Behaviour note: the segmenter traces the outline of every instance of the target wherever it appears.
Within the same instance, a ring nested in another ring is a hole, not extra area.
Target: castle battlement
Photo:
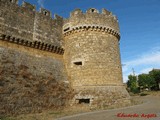
[[[36,6],[31,4],[27,2],[24,2],[24,0],[21,6],[27,9],[32,11],[36,11]]]
[[[48,10],[44,8],[40,8],[40,10],[38,11],[36,11],[36,6],[24,1],[23,2],[21,5],[18,5],[18,0],[0,0],[1,4],[1,6],[4,6],[5,8],[9,7],[10,9],[14,9],[15,11],[13,12],[18,12],[15,10],[17,10],[22,13],[29,11],[31,12],[31,11],[33,12],[29,14],[39,14],[43,16],[44,17],[45,15],[48,19],[48,17],[54,21],[57,20],[57,16],[58,16],[57,14],[55,18],[55,13],[53,19],[52,17],[52,13]],[[59,18],[63,18],[61,17],[59,16]]]
[[[91,8],[84,12],[80,9],[76,9],[70,13],[70,18],[65,19],[55,14],[52,19],[52,14],[49,10],[42,8],[38,11],[36,11],[36,6],[23,1],[22,5],[18,5],[18,0],[0,0],[0,63],[3,77],[2,80],[5,84],[1,87],[4,89],[0,97],[3,98],[0,108],[9,114],[13,112],[14,114],[16,108],[20,111],[19,107],[28,112],[27,110],[34,109],[41,107],[53,105],[54,106],[60,106],[65,104],[89,103],[90,105],[103,106],[103,105],[108,106],[116,103],[120,104],[130,97],[129,96],[123,85],[122,78],[122,72],[119,47],[120,37],[120,32],[117,17],[107,10],[103,8],[101,12],[95,8]],[[73,88],[72,92],[66,92],[67,96],[71,97],[63,99],[65,90],[68,91],[66,85]],[[33,97],[31,102],[30,97],[22,96],[24,94],[23,90],[26,90],[26,95],[29,96],[37,94],[41,96],[39,98]],[[42,95],[46,93],[45,100],[41,99]],[[65,86],[61,86],[61,81],[66,84]],[[37,104],[38,101],[46,103],[44,104]],[[10,94],[6,95],[6,90],[9,90]],[[27,92],[33,89],[34,93]],[[13,109],[6,110],[8,106]],[[54,84],[59,80],[60,84]],[[28,104],[28,108],[23,106],[27,104]],[[60,105],[59,101],[64,101]],[[15,102],[13,102],[13,97],[15,98]],[[25,81],[24,85],[20,84]],[[19,86],[17,93],[17,86]],[[49,88],[55,88],[52,90]],[[19,101],[23,99],[23,102]],[[9,103],[13,103],[13,106]],[[21,97],[14,97],[19,96]]]
[[[24,1],[23,1],[22,5],[19,6],[18,4],[18,0],[1,0],[1,4],[5,5],[6,8],[7,6],[10,7],[18,7],[22,13],[24,9],[24,8],[29,11],[33,11],[37,13],[40,13],[46,16],[50,16],[51,18],[52,15],[50,11],[46,9],[42,8],[41,7],[39,11],[36,11],[36,6]]]
[[[90,8],[84,13],[79,9],[72,11],[69,18],[64,20],[63,29],[63,33],[65,44],[65,48],[64,57],[65,63],[67,70],[69,76],[71,76],[72,86],[75,90],[75,95],[73,101],[73,103],[79,102],[80,103],[85,100],[90,102],[92,104],[97,104],[96,102],[101,99],[103,101],[109,98],[105,98],[108,93],[112,91],[112,92],[121,93],[120,98],[124,93],[128,97],[127,93],[123,85],[122,78],[122,72],[120,60],[119,42],[120,38],[120,32],[117,17],[104,8],[101,13],[95,8]],[[102,99],[98,97],[100,93],[104,98]]]
[[[52,18],[52,14],[49,10],[42,8],[41,7],[39,11],[36,11],[36,6],[26,2],[23,2],[22,5],[18,5],[18,0],[1,0],[0,3],[1,3],[0,6],[1,10],[0,11],[0,23],[1,27],[0,29],[0,33],[9,36],[13,36],[20,39],[25,39],[28,41],[32,42],[37,41],[42,43],[51,44],[55,46],[62,47],[63,45],[62,34],[63,18],[57,15],[54,15],[54,18]]]
[[[68,19],[64,20],[63,31],[63,33],[65,36],[70,34],[71,33],[75,33],[75,32],[87,30],[96,31],[106,32],[111,34],[115,36],[119,39],[120,39],[120,33],[118,23],[118,21],[115,15],[111,15],[113,14],[105,9],[102,9],[102,11],[100,14],[98,10],[94,8],[91,8],[87,10],[86,13],[84,13],[79,9],[77,9],[70,13],[70,17]]]

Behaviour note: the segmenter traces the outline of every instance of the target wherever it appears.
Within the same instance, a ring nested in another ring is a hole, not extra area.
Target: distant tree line
[[[153,90],[155,91],[160,90],[160,69],[154,69],[147,74],[140,74],[137,76],[133,75],[129,75],[128,78],[127,85],[127,89],[131,92],[135,93],[139,93],[140,91],[149,90]]]

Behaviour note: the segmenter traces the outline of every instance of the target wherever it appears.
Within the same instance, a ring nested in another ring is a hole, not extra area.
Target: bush
[[[140,93],[140,92],[139,88],[135,87],[137,88],[133,88],[132,87],[131,92],[135,94]]]

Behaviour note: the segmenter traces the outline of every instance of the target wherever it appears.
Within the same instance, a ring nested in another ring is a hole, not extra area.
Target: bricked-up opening
[[[69,27],[65,29],[64,28],[64,32],[68,31],[70,28]]]
[[[76,62],[72,62],[76,65],[82,66],[80,65],[82,65],[82,61],[78,61]]]
[[[84,104],[82,103],[86,104],[89,104],[90,103],[90,99],[79,99],[79,104]]]

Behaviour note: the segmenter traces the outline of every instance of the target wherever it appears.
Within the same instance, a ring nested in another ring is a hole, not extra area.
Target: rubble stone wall
[[[72,91],[70,86],[68,82],[68,78],[65,69],[62,55],[47,52],[14,44],[4,41],[0,41],[0,102],[0,115],[14,115],[26,113],[33,113],[40,112],[46,109],[51,109],[62,108],[69,104],[69,101],[72,97]]]

